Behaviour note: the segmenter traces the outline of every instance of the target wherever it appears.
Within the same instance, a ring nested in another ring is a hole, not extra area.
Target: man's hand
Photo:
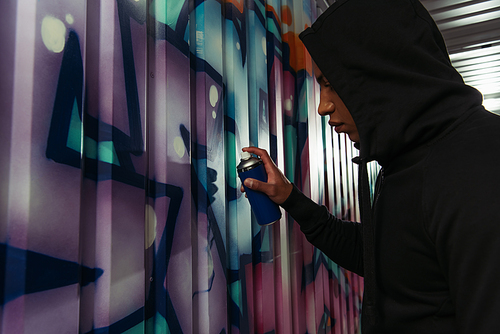
[[[243,151],[252,153],[258,155],[263,162],[268,178],[267,183],[252,179],[249,178],[245,180],[244,185],[250,189],[255,191],[259,191],[264,193],[273,201],[278,204],[282,204],[289,196],[293,189],[293,185],[277,167],[272,160],[266,150],[253,147],[247,147],[242,149]],[[244,192],[243,185],[240,190]]]

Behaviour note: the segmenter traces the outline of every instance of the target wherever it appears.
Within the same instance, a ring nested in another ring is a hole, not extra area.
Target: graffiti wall
[[[296,223],[284,213],[280,222],[262,228],[256,223],[235,172],[242,146],[252,145],[266,148],[281,169],[304,192],[342,217],[356,220],[356,167],[349,162],[356,153],[349,141],[335,133],[315,112],[320,91],[313,77],[311,61],[297,35],[317,17],[315,0],[21,0],[0,2],[0,113],[0,222],[0,333],[358,333],[362,279],[333,263],[305,240]]]

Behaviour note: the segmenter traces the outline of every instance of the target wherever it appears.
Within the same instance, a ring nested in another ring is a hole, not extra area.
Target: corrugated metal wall
[[[296,223],[287,217],[272,226],[260,227],[254,222],[247,199],[240,193],[235,169],[241,148],[250,144],[267,148],[280,168],[312,198],[327,205],[337,214],[354,220],[357,216],[355,179],[357,171],[350,160],[356,151],[345,137],[337,135],[315,112],[319,90],[312,76],[310,60],[297,36],[317,15],[314,0],[222,0],[190,1],[167,0],[67,1],[20,0],[0,2],[0,88],[0,189],[0,263],[2,270],[0,285],[0,333],[358,333],[362,279],[337,266],[305,240]]]

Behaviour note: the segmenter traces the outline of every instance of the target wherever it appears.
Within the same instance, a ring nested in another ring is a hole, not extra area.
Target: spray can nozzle
[[[251,158],[252,156],[250,152],[241,152],[241,160],[247,160]]]

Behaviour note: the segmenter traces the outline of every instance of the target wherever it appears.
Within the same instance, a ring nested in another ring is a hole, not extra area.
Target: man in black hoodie
[[[361,223],[340,220],[302,194],[276,167],[265,151],[254,147],[243,149],[261,156],[268,173],[268,183],[248,179],[244,184],[252,189],[265,192],[297,221],[308,240],[341,266],[363,276],[365,284],[362,314],[362,333],[494,333],[498,331],[498,318],[500,314],[500,181],[500,117],[483,109],[481,93],[465,84],[450,62],[442,36],[429,14],[417,0],[339,0],[299,36],[320,70],[316,75],[322,89],[319,113],[330,117],[330,123],[340,132],[346,132],[359,148],[359,184]],[[383,167],[378,178],[374,203],[370,204],[366,162],[375,160]],[[352,117],[354,128],[347,115],[338,120],[342,109]]]

